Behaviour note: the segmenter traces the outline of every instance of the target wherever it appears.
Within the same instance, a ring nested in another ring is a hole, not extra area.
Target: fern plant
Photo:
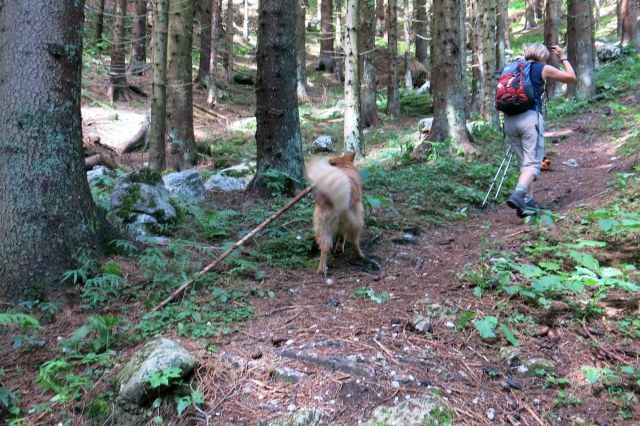
[[[37,329],[41,329],[42,327],[37,319],[29,315],[22,313],[0,313],[0,327],[7,328],[12,327],[16,327],[24,330]]]
[[[113,341],[114,329],[117,325],[123,321],[121,317],[109,315],[93,315],[88,318],[88,322],[76,330],[71,337],[64,341],[63,346],[67,351],[80,351],[89,346],[92,351],[99,352],[109,350]],[[88,340],[91,335],[95,335],[95,338]]]

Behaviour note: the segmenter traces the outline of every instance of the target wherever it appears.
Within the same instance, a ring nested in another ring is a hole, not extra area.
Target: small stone
[[[419,332],[424,333],[433,333],[433,326],[431,318],[420,315],[416,315],[412,317],[409,323],[410,327]]]
[[[321,152],[335,152],[335,150],[331,136],[326,135],[322,135],[315,139],[311,146],[312,151],[316,153]]]
[[[486,414],[488,419],[492,421],[495,419],[495,415],[496,413],[494,408],[490,408],[486,410]]]
[[[517,364],[520,360],[522,353],[521,349],[513,347],[501,347],[499,351],[499,357],[502,361],[507,363],[511,367]]]
[[[328,278],[326,281],[326,284],[330,286],[334,284],[334,280],[332,278]]]
[[[546,326],[540,326],[536,331],[536,335],[540,337],[546,336],[550,331],[550,327]]]
[[[529,369],[527,366],[523,365],[519,365],[516,370],[519,375],[524,376],[528,375],[529,373]]]
[[[450,329],[454,329],[455,328],[455,324],[453,322],[449,321],[448,320],[445,324],[446,327]]]
[[[293,411],[297,408],[295,404],[289,404],[287,408],[287,410],[291,412],[292,411]]]
[[[579,167],[579,163],[574,159],[569,159],[567,160],[562,162],[562,164],[567,166],[576,168]]]
[[[400,382],[396,380],[395,380],[391,382],[391,386],[394,388],[399,388],[400,386]]]

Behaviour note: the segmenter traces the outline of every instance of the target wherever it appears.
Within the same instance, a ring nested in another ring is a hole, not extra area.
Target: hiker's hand
[[[562,49],[559,45],[555,45],[551,47],[551,52],[557,56],[559,60],[565,59],[564,58],[564,54]]]

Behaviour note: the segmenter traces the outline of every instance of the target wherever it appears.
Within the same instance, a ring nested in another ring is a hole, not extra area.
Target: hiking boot
[[[528,216],[532,216],[537,215],[540,209],[540,208],[535,202],[534,198],[532,196],[530,199],[525,201],[525,209],[521,210],[520,209],[517,213],[518,217],[523,218]]]
[[[517,210],[518,215],[522,214],[522,213],[527,207],[525,200],[525,192],[521,190],[516,190],[509,196],[506,203],[509,207]]]

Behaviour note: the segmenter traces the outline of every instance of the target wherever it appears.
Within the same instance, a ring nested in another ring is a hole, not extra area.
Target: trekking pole
[[[491,206],[495,205],[495,203],[499,195],[507,173],[509,168],[514,154],[512,150],[505,168],[501,179],[495,195],[492,201]]]
[[[498,178],[508,157],[509,157],[509,163],[510,164],[513,153],[510,146],[509,146],[495,175],[485,196],[482,203],[481,208],[485,208],[487,202]],[[505,177],[509,164],[507,167],[504,171],[502,179],[500,183],[500,186],[492,203],[493,204],[497,198],[499,192]],[[508,155],[511,154],[511,157]]]

